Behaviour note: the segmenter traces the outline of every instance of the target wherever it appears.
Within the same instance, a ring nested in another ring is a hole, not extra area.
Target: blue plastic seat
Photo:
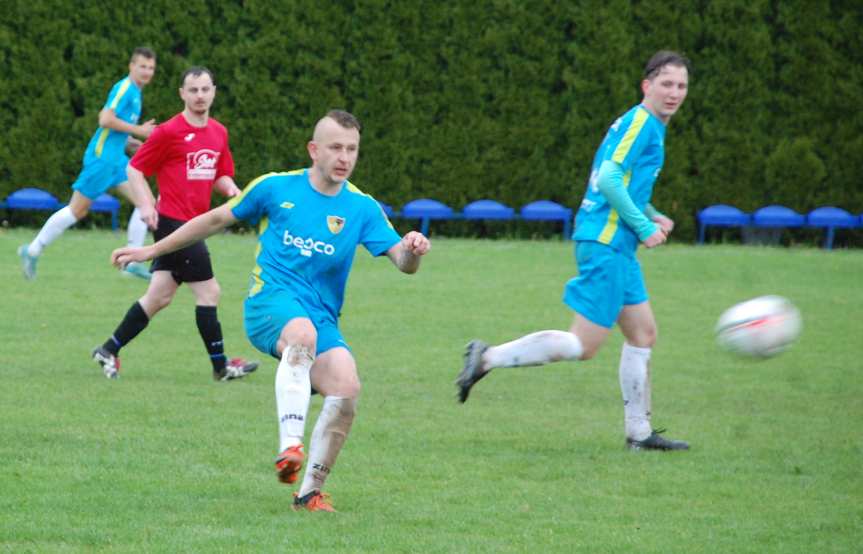
[[[111,214],[112,229],[115,231],[119,229],[119,219],[120,201],[114,197],[107,193],[104,193],[91,203],[90,211],[95,212],[106,212]]]
[[[724,204],[715,204],[707,207],[699,211],[696,216],[698,227],[698,243],[702,244],[705,239],[707,226],[730,227],[744,227],[750,224],[751,220],[751,216],[736,207]]]
[[[828,249],[832,249],[836,228],[855,228],[861,226],[861,222],[859,218],[840,208],[831,206],[824,206],[812,210],[806,217],[806,225],[810,227],[823,228],[826,230],[824,248]]]
[[[421,220],[421,232],[427,237],[431,220],[452,219],[455,217],[453,209],[445,204],[436,200],[424,198],[411,201],[404,205],[401,211],[402,218],[413,218]]]
[[[806,221],[805,217],[792,209],[781,205],[770,205],[761,208],[755,211],[752,216],[752,224],[757,227],[765,227],[769,228],[786,227],[790,228],[797,227],[802,227]]]
[[[15,210],[48,210],[53,211],[59,208],[61,204],[58,199],[48,192],[44,190],[30,187],[17,190],[9,195],[3,205],[6,209]]]
[[[520,210],[520,215],[524,220],[547,221],[563,221],[563,236],[565,240],[571,238],[572,218],[572,210],[550,200],[539,200],[524,205]]]
[[[512,220],[516,214],[514,209],[499,202],[492,200],[483,199],[472,202],[465,206],[462,211],[462,214],[465,219],[476,220]]]

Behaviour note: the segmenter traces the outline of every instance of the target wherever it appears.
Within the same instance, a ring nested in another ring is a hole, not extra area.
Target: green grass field
[[[123,278],[107,264],[109,252],[126,238],[106,231],[71,231],[47,250],[34,283],[22,280],[14,248],[34,236],[35,229],[0,230],[0,369],[0,552],[492,552],[819,553],[860,551],[863,524],[863,251],[672,245],[640,254],[660,327],[660,339],[652,360],[654,424],[693,444],[689,453],[634,453],[624,450],[617,368],[621,339],[617,332],[594,361],[499,371],[476,387],[466,405],[456,403],[453,381],[460,367],[463,344],[474,337],[497,343],[542,328],[567,328],[572,315],[560,300],[563,283],[574,273],[570,243],[438,239],[417,276],[403,276],[387,261],[358,253],[341,325],[355,352],[364,386],[355,427],[327,484],[338,514],[294,513],[289,508],[292,490],[277,483],[271,467],[277,444],[273,388],[275,360],[261,358],[244,338],[241,306],[253,257],[252,235],[220,235],[209,241],[223,293],[220,314],[229,354],[261,359],[262,369],[242,382],[215,384],[195,326],[192,296],[186,289],[122,354],[122,379],[106,380],[88,353],[108,337],[130,304],[144,292],[144,281]],[[745,361],[717,351],[711,331],[719,314],[734,302],[767,293],[789,296],[804,315],[804,333],[790,352],[765,362]],[[310,414],[316,418],[321,399],[314,398]]]

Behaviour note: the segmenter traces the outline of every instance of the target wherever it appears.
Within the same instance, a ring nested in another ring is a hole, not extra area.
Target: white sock
[[[651,411],[650,363],[651,349],[632,346],[625,342],[622,348],[619,370],[620,384],[624,404],[625,432],[627,437],[636,440],[643,440],[651,434],[652,430],[650,421]]]
[[[577,336],[567,331],[547,330],[533,333],[512,341],[487,349],[483,356],[485,370],[500,367],[517,367],[543,365],[547,363],[563,360],[578,360],[584,351],[581,342]]]
[[[141,218],[139,209],[136,207],[133,211],[130,217],[127,228],[127,246],[143,246],[146,239],[147,231],[148,230],[147,225]]]
[[[314,360],[314,356],[309,349],[303,346],[292,345],[285,348],[276,373],[275,386],[280,445],[279,452],[289,447],[302,443],[304,435],[305,424],[311,395],[310,372]]]
[[[297,496],[302,497],[314,490],[320,491],[332,468],[350,430],[356,411],[356,399],[330,396],[324,400],[323,406],[312,434],[304,478]]]
[[[53,242],[66,230],[78,221],[73,214],[70,207],[66,206],[51,215],[35,238],[28,247],[28,255],[35,257],[40,255],[46,246]]]

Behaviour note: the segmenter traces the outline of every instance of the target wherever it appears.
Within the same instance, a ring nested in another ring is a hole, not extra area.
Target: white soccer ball
[[[785,351],[798,337],[802,328],[802,320],[799,310],[788,300],[780,296],[770,295],[755,298],[732,306],[721,315],[716,326],[717,343],[724,349],[742,355],[761,358],[771,357]]]

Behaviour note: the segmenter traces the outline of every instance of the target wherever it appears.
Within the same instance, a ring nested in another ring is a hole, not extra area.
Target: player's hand
[[[431,242],[422,233],[415,231],[411,231],[404,235],[401,242],[404,249],[408,252],[414,255],[419,256],[425,255],[431,248]]]
[[[229,183],[231,184],[226,185],[224,191],[223,190],[224,195],[230,198],[235,197],[241,194],[242,190],[234,183]]]
[[[156,126],[155,119],[151,119],[138,126],[138,130],[137,135],[143,138],[148,138]]]
[[[141,219],[145,222],[150,229],[153,230],[157,229],[158,223],[158,213],[155,208],[152,204],[149,204],[145,206],[139,206],[140,215]]]
[[[667,217],[662,215],[657,215],[652,218],[652,221],[656,223],[665,233],[666,237],[671,233],[674,227],[674,221]]]
[[[137,151],[143,143],[143,142],[130,135],[127,139],[124,150],[126,155],[131,158]]]
[[[125,268],[129,263],[146,261],[152,259],[153,255],[153,247],[151,245],[140,247],[122,247],[114,250],[111,255],[111,264],[120,269]]]
[[[648,248],[652,248],[660,245],[666,242],[667,238],[666,232],[659,226],[656,231],[648,237],[641,242]]]

